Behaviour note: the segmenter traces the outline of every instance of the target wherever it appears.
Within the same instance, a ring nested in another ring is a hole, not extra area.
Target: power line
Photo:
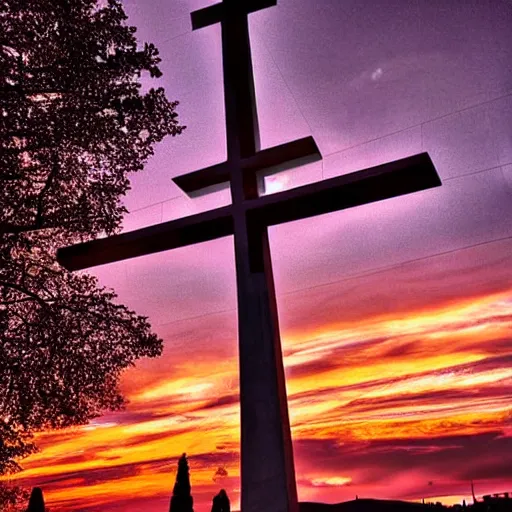
[[[512,235],[498,238],[489,241],[476,243],[458,248],[408,260],[402,262],[397,264],[380,267],[332,281],[277,294],[279,296],[288,296],[297,294],[314,289],[331,286],[343,282],[371,276],[414,263],[462,251],[481,246],[483,246],[508,240],[512,240]],[[199,319],[205,317],[218,315],[230,312],[236,312],[237,308],[230,308],[219,310],[189,317],[182,318],[158,324],[154,327],[160,327],[186,321]]]

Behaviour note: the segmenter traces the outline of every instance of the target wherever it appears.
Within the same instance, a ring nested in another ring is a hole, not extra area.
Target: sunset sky
[[[272,228],[270,233],[300,501],[335,502],[361,497],[441,501],[446,504],[471,500],[470,479],[478,495],[512,490],[512,68],[512,6],[508,0],[381,0],[377,3],[369,0],[278,0],[278,6],[251,15],[250,24],[262,148],[312,134],[324,159],[304,167],[262,177],[267,194],[427,151],[444,183],[440,188]],[[102,285],[114,288],[121,302],[149,318],[155,331],[166,341],[162,358],[142,361],[124,374],[122,386],[130,404],[124,412],[102,416],[87,426],[38,436],[41,451],[22,462],[25,470],[16,477],[22,484],[42,486],[52,512],[167,511],[179,455],[188,453],[195,512],[209,512],[213,495],[223,486],[236,510],[239,505],[239,427],[236,292],[232,238],[224,239],[92,269]],[[170,98],[180,100],[179,115],[187,128],[183,135],[161,143],[144,171],[133,177],[124,227],[127,231],[227,204],[230,200],[228,189],[195,199],[185,197],[170,178],[226,159],[219,26],[191,32],[189,12],[213,2],[194,0],[125,0],[126,10],[140,40],[153,42],[160,50],[164,75],[160,81]]]

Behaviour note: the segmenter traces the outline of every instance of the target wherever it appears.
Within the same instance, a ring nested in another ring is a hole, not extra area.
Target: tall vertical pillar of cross
[[[259,149],[259,138],[248,25],[248,13],[275,4],[275,1],[249,1],[225,0],[221,3],[192,14],[193,27],[198,28],[221,21],[227,146],[227,160],[234,213],[234,237],[238,298],[240,397],[241,421],[241,508],[243,512],[298,512],[298,506],[283,362],[267,230],[266,226],[249,226],[244,204],[247,200],[257,198],[258,192],[255,172],[242,172],[243,162],[255,156]]]

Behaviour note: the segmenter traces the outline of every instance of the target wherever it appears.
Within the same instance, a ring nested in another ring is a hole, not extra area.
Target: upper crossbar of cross
[[[277,0],[250,0],[246,1],[224,0],[223,3],[213,5],[192,13],[192,28],[199,29],[217,23],[221,23],[222,37],[224,85],[228,161],[207,168],[174,178],[174,182],[187,194],[192,194],[198,190],[225,182],[230,182],[233,203],[239,203],[258,196],[257,173],[262,169],[302,165],[322,158],[313,137],[308,137],[260,151],[260,144],[248,26],[248,14],[277,4]]]

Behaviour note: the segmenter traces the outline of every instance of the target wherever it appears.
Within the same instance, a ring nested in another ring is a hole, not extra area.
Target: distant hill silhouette
[[[431,511],[448,510],[447,507],[437,507],[427,504],[394,500],[364,499],[360,499],[334,504],[329,504],[310,502],[299,502],[299,508],[300,512],[424,512]]]
[[[417,512],[429,510],[436,510],[425,504],[394,500],[360,499],[357,500],[349,501],[336,504],[328,504],[308,502],[302,502],[299,504],[300,512]]]

